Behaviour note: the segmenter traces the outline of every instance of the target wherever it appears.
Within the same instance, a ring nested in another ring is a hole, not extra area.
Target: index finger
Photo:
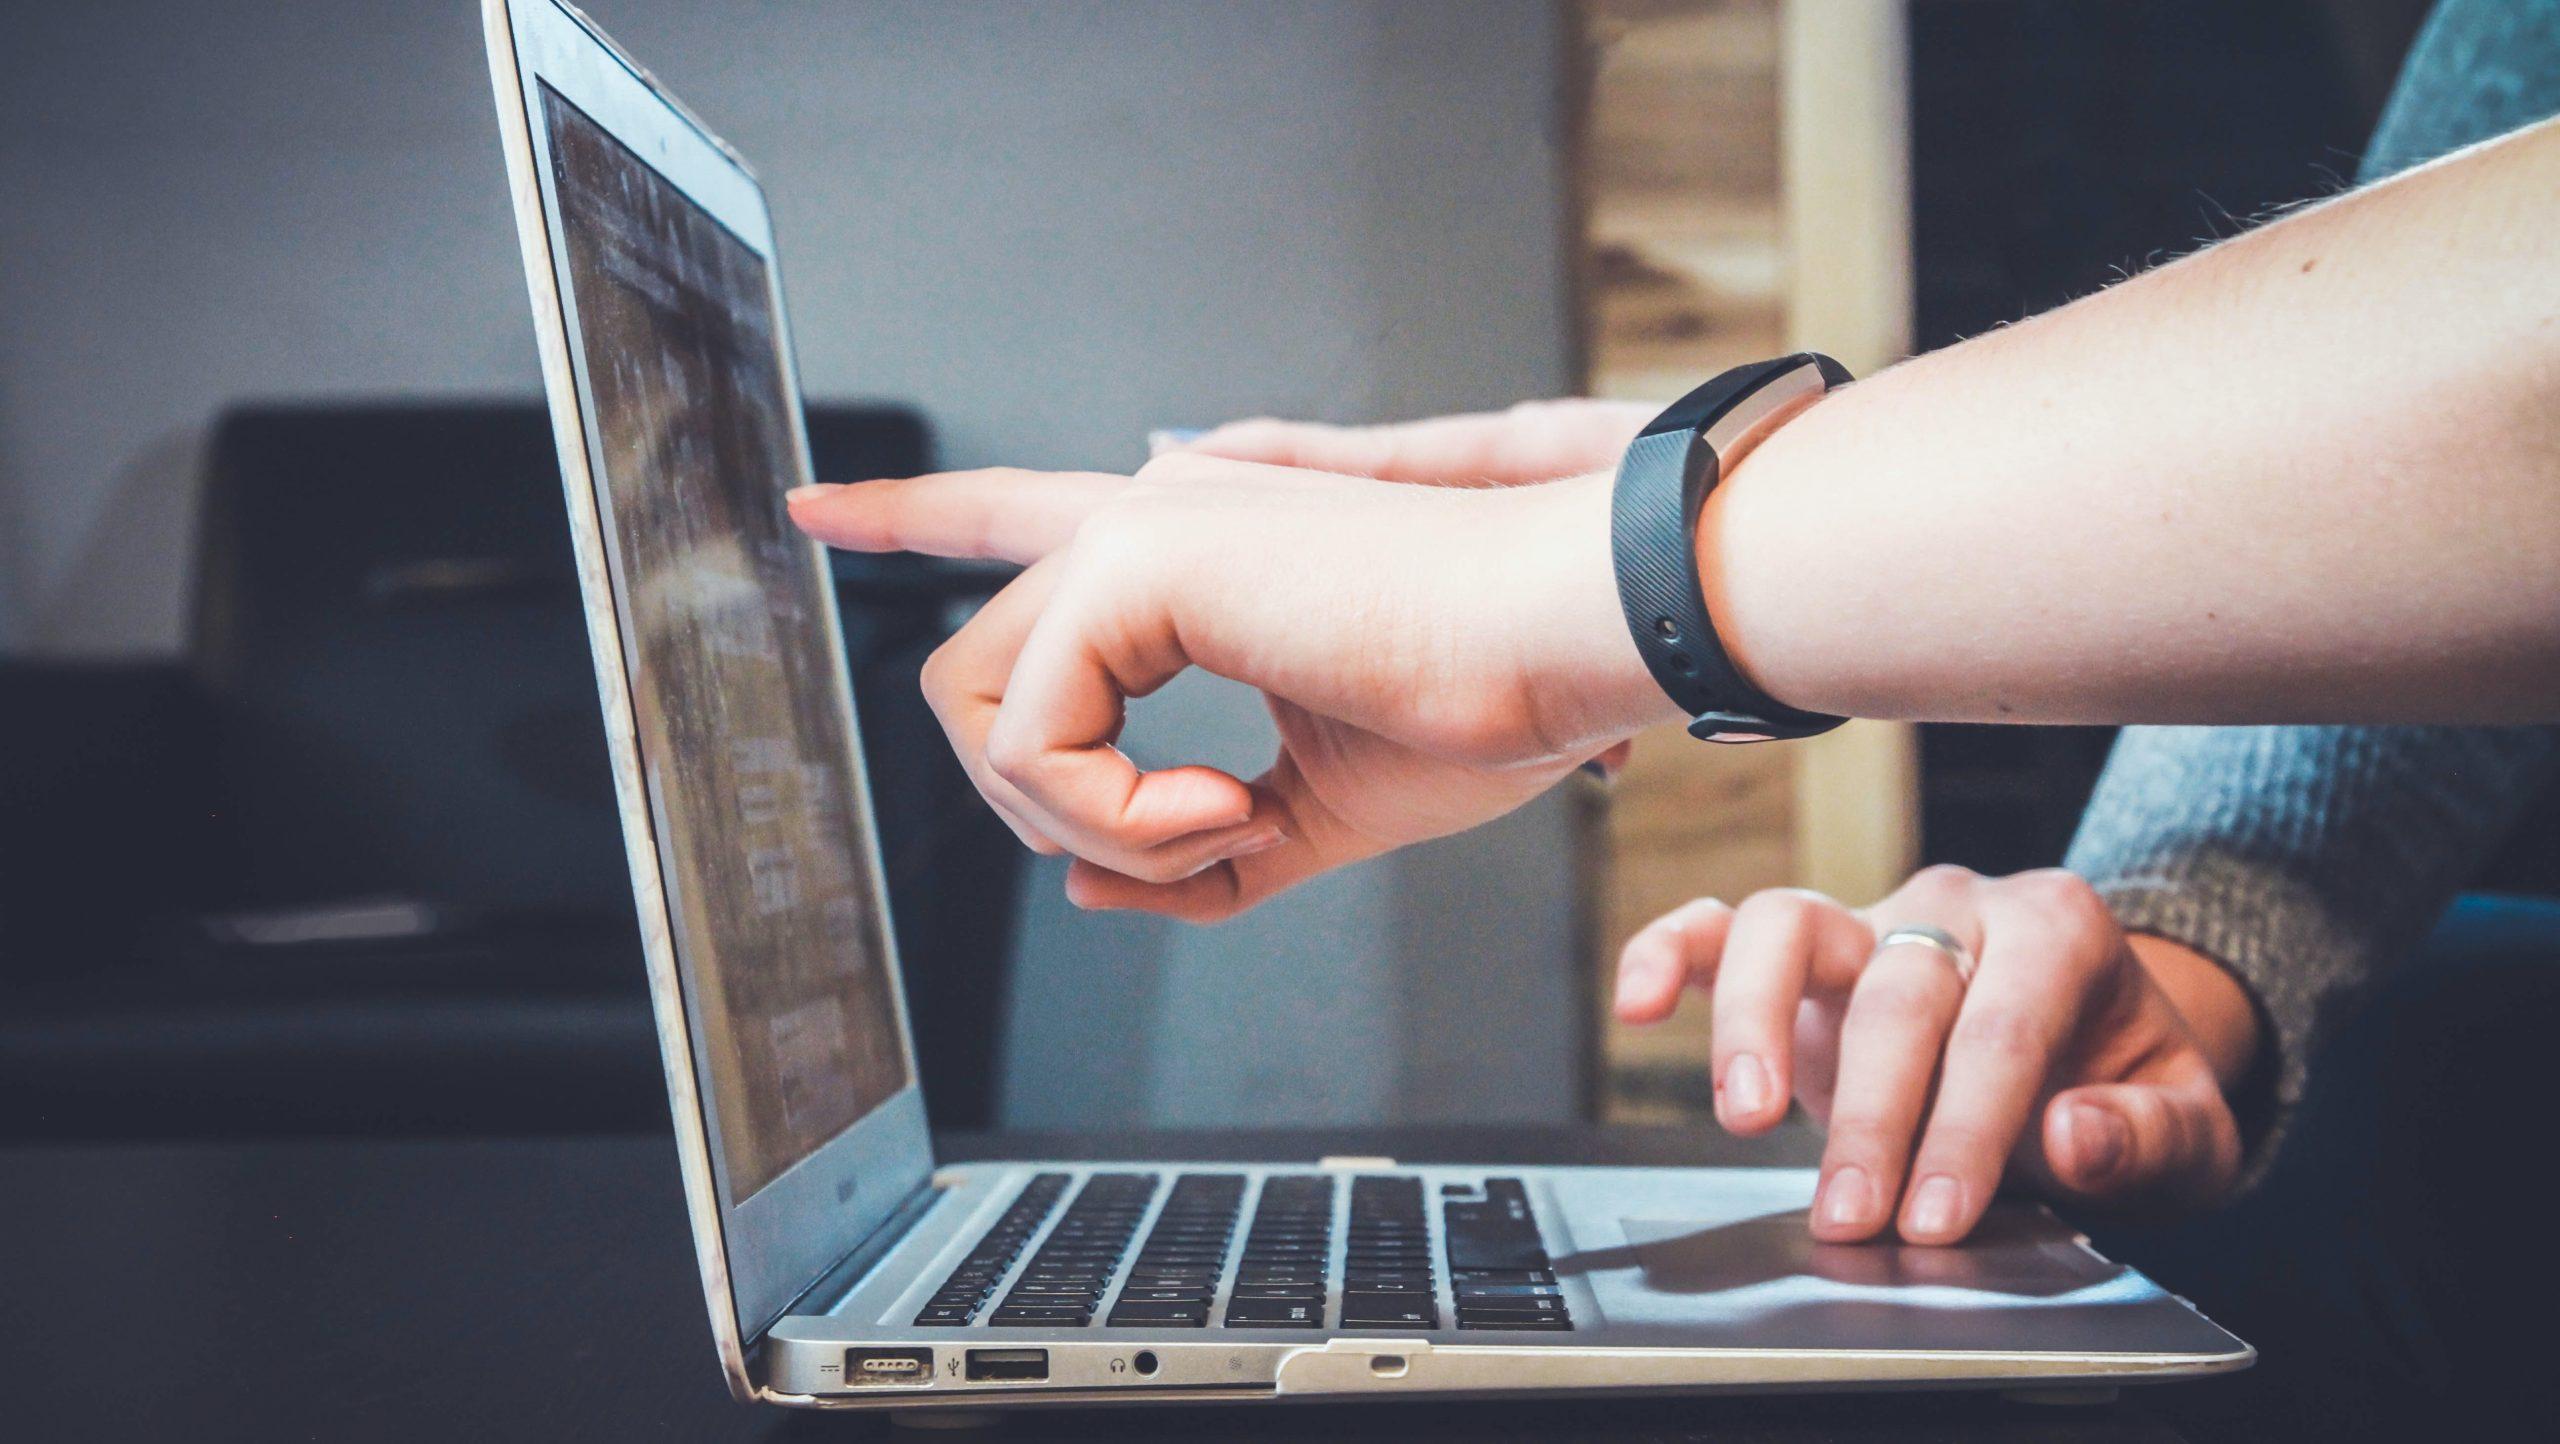
[[[908,551],[944,557],[999,560],[1028,565],[1067,543],[1090,514],[1131,485],[1130,477],[1108,474],[991,468],[896,479],[804,486],[786,494],[790,517],[804,532],[835,548],[868,552]]]
[[[1646,418],[1635,410],[1584,404],[1560,405],[1530,403],[1502,412],[1477,413],[1394,424],[1355,426],[1259,419],[1231,423],[1213,430],[1180,448],[1225,458],[1354,475],[1393,482],[1447,485],[1506,485],[1553,479],[1590,470],[1624,446]]]
[[[1715,972],[1710,1019],[1711,1052],[1718,1118],[1731,1131],[1758,1135],[1780,1122],[1795,1088],[1793,1047],[1800,1006],[1807,995],[1833,993],[1852,984],[1872,945],[1872,934],[1857,914],[1825,895],[1801,889],[1770,889],[1747,898],[1733,916]]]

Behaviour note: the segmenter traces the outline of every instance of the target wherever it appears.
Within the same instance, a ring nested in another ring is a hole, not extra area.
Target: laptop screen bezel
[[[577,13],[553,0],[486,0],[493,68],[511,61],[497,79],[529,284],[544,345],[545,373],[643,942],[697,1250],[716,1333],[742,1351],[815,1281],[891,1217],[930,1178],[933,1162],[888,906],[838,616],[822,608],[852,772],[861,789],[869,871],[907,1085],[750,1196],[732,1203],[701,1016],[676,954],[670,888],[634,719],[637,660],[625,636],[621,574],[611,561],[611,494],[605,483],[593,399],[578,361],[576,305],[553,180],[543,96],[546,86],[609,134],[758,254],[765,264],[789,412],[800,416],[798,379],[768,211],[760,186],[742,160]],[[810,474],[804,429],[791,428],[801,480]],[[811,542],[810,565],[826,577],[822,552]]]

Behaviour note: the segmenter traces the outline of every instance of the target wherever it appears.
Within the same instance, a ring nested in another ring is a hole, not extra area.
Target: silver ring
[[[1895,928],[1882,935],[1870,957],[1870,961],[1892,948],[1905,945],[1917,945],[1931,948],[1945,956],[1955,968],[1960,981],[1969,985],[1975,969],[1975,961],[1971,951],[1952,935],[1938,928],[1922,925],[1909,925]]]

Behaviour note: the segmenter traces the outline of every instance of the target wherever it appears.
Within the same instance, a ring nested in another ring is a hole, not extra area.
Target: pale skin
[[[1869,717],[2030,722],[2547,721],[2560,713],[2560,126],[2550,121],[2312,208],[2053,312],[1880,373],[1810,407],[1730,470],[1695,538],[1711,614],[1745,673],[1793,706]],[[982,471],[806,490],[791,499],[795,520],[830,545],[1012,560],[1030,568],[928,664],[923,686],[979,789],[1033,849],[1069,853],[1075,901],[1215,921],[1329,868],[1491,819],[1675,714],[1625,636],[1607,561],[1608,467],[1652,408],[1584,401],[1378,429],[1241,422],[1128,476]],[[2087,887],[2057,873],[1991,880],[1934,869],[1863,911],[1797,892],[1687,905],[1642,932],[1623,957],[1618,1010],[1637,1022],[1668,1015],[1688,986],[1712,990],[1718,1117],[1738,1133],[1773,1127],[1794,1097],[1831,1126],[1812,1226],[1825,1239],[1961,1239],[2004,1177],[2100,1203],[2192,1205],[2229,1188],[2240,1151],[2226,1096],[2261,1044],[2246,994],[2213,962],[2163,938],[2125,938]],[[1260,688],[1280,728],[1280,757],[1251,781],[1195,765],[1142,772],[1114,746],[1128,703],[1194,665]],[[1969,984],[1931,948],[1871,952],[1880,933],[1913,922],[1949,931],[1979,960]]]

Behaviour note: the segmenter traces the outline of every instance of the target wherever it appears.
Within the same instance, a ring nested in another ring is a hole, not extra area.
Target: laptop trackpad
[[[1628,1218],[1620,1220],[1647,1291],[1675,1294],[1719,1293],[1771,1285],[1846,1298],[1887,1291],[1896,1302],[1981,1305],[1990,1298],[2050,1297],[2103,1281],[2118,1270],[2077,1246],[2056,1247],[2058,1230],[2035,1215],[2012,1207],[1994,1207],[1963,1248],[1924,1248],[1891,1243],[1825,1244],[1811,1238],[1805,1213],[1795,1211],[1731,1220]]]
[[[2004,1202],[1960,1248],[1922,1248],[1892,1243],[1822,1244],[1810,1238],[1804,1207],[1735,1208],[1710,1217],[1664,1209],[1612,1217],[1623,1242],[1558,1257],[1556,1268],[1585,1278],[1611,1328],[1653,1341],[1711,1346],[1883,1350],[2110,1350],[2124,1346],[2123,1316],[2166,1301],[2149,1282],[2090,1253],[2046,1213]]]

